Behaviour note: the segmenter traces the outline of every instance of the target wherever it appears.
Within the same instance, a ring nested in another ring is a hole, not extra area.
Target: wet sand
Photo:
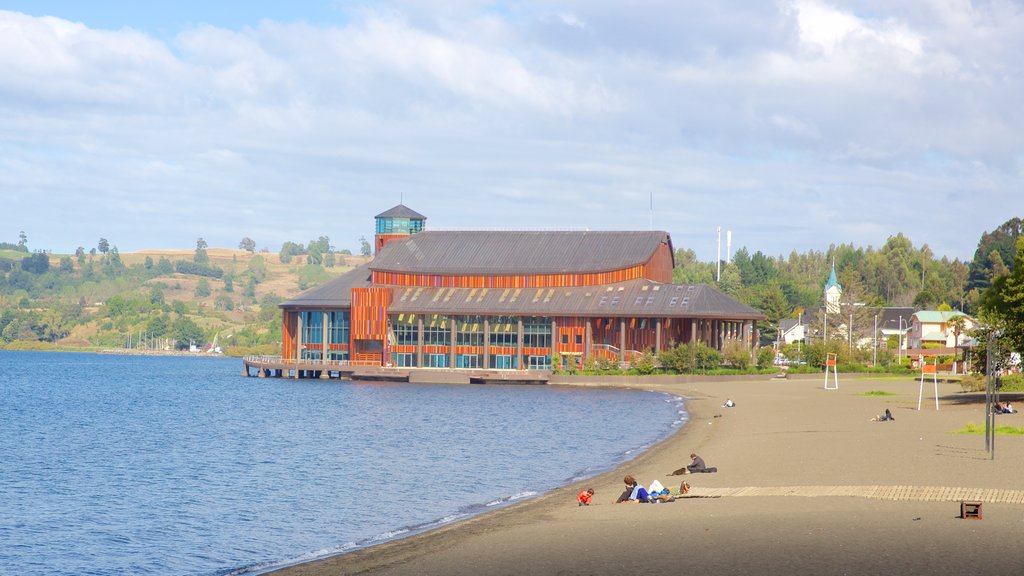
[[[911,379],[852,378],[840,376],[840,390],[824,390],[822,378],[648,385],[638,386],[686,396],[690,420],[679,432],[618,469],[580,484],[564,487],[533,500],[422,534],[337,557],[290,567],[274,574],[300,575],[541,574],[582,575],[669,574],[706,571],[719,574],[1024,574],[1024,555],[1018,548],[1024,525],[1024,473],[1024,436],[997,436],[993,461],[981,435],[950,434],[970,422],[984,425],[983,395],[961,395],[958,384],[939,384],[940,410],[935,411],[931,383],[926,384],[922,410],[918,412],[918,381]],[[656,479],[675,489],[683,478],[694,487],[693,497],[655,505],[614,504],[628,472],[646,486]],[[982,520],[959,519],[960,502],[937,488],[1001,489],[1008,492],[986,492]],[[689,452],[700,454],[718,473],[668,477],[668,473],[689,463]],[[574,494],[589,485],[597,490],[591,507],[577,507]],[[999,425],[1024,426],[1024,414],[1000,416]],[[896,418],[894,422],[869,421],[888,407]],[[757,495],[774,486],[798,495]],[[849,487],[844,496],[819,495],[836,486]],[[872,389],[895,393],[891,396],[864,396]],[[726,398],[735,400],[736,408],[721,407]]]

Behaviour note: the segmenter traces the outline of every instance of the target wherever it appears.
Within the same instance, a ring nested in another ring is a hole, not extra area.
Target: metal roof
[[[354,288],[371,286],[371,273],[367,264],[363,264],[337,278],[302,293],[293,298],[280,303],[279,307],[283,308],[300,307],[327,307],[334,308],[351,306],[351,289]]]
[[[628,317],[658,317],[725,318],[737,320],[763,320],[767,317],[754,309],[706,285],[701,284],[685,285],[663,284],[644,279],[637,279],[620,283],[597,286],[562,288],[528,288],[514,289],[397,287],[388,312],[399,313],[479,315]]]
[[[949,311],[923,310],[915,313],[914,315],[920,323],[946,323],[955,318],[961,316],[968,316],[964,313],[959,311]]]
[[[425,220],[427,217],[407,207],[403,204],[400,204],[376,216],[375,218],[404,218]]]
[[[385,245],[369,266],[374,271],[429,275],[491,275],[498,276],[544,274],[598,273],[630,268],[647,262],[661,243],[666,243],[672,249],[668,233],[663,231],[425,231],[404,239],[392,241]]]

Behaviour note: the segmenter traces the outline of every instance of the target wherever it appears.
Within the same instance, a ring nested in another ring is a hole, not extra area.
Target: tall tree
[[[254,240],[248,237],[244,237],[239,244],[239,248],[248,252],[254,253],[256,248],[256,244]]]
[[[359,238],[360,246],[360,254],[365,257],[368,257],[372,255],[372,248],[370,244],[364,236]]]
[[[992,320],[1002,330],[1001,347],[1004,341],[1011,351],[1024,352],[1024,237],[1018,237],[1014,257],[1014,271],[1010,274],[1001,275],[994,279],[990,288],[983,293],[981,304],[983,315]]]
[[[194,262],[198,264],[205,265],[209,263],[209,258],[207,251],[208,246],[205,240],[201,237],[197,239],[194,257]]]
[[[110,245],[106,238],[100,237],[97,247],[100,253],[105,254],[109,253]]]

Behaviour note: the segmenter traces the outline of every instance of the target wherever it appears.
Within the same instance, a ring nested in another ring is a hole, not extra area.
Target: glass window
[[[415,367],[415,355],[411,353],[405,353],[393,352],[391,355],[391,361],[393,366],[398,367]]]
[[[480,368],[482,365],[482,355],[470,354],[458,354],[456,357],[456,368]]]
[[[345,345],[349,344],[349,311],[333,311],[329,313],[329,343],[334,344],[341,344]]]
[[[583,335],[581,334],[576,334],[575,337],[575,344],[579,345],[583,344]]]
[[[447,354],[427,354],[425,357],[426,367],[447,368],[449,365],[449,359]]]
[[[490,367],[494,369],[515,369],[516,367],[515,356],[511,355],[490,355]]]
[[[490,324],[490,337],[489,342],[491,346],[504,346],[513,347],[517,345],[518,339],[518,321],[516,317],[506,316],[491,317]]]
[[[568,345],[569,341],[569,335],[567,334],[562,334],[561,336],[561,340],[562,344]]]
[[[319,311],[302,311],[303,336],[302,342],[307,344],[322,345],[323,341],[323,312]]]
[[[441,315],[428,315],[424,317],[423,336],[423,345],[442,345],[447,346],[451,344],[451,321],[447,316]]]
[[[550,358],[549,356],[544,356],[530,355],[527,360],[527,366],[529,369],[542,370],[550,369],[551,365]]]
[[[480,316],[457,316],[453,319],[457,330],[456,335],[456,344],[460,346],[483,346],[484,342],[484,333],[483,318]]]
[[[542,317],[527,317],[523,319],[523,346],[534,348],[550,348],[552,343],[551,334],[551,324],[549,319]]]

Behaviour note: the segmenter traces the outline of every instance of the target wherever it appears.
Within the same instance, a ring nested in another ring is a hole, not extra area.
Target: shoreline
[[[645,446],[639,446],[623,452],[620,459],[594,475],[576,479],[569,479],[567,483],[539,493],[532,493],[523,497],[519,494],[504,497],[494,503],[480,504],[483,508],[492,507],[453,520],[437,519],[418,526],[400,528],[401,533],[392,537],[371,536],[345,550],[268,568],[258,568],[251,572],[245,571],[240,573],[261,575],[268,574],[288,574],[293,570],[309,564],[316,564],[371,551],[452,528],[457,528],[466,523],[520,507],[532,505],[556,492],[568,490],[575,502],[576,492],[574,487],[581,483],[591,483],[608,475],[614,476],[631,462],[635,462],[653,449],[681,433],[690,420],[688,399],[675,393],[650,386],[596,384],[589,383],[573,384],[559,383],[546,386],[565,388],[583,387],[616,390],[630,389],[664,394],[676,402],[682,402],[684,413],[670,424],[665,436]]]
[[[667,444],[675,445],[683,441],[687,429],[695,420],[692,404],[693,398],[679,393],[674,388],[680,382],[629,382],[617,383],[563,382],[549,386],[640,390],[664,393],[683,400],[687,418],[666,437],[645,448],[638,454],[595,476],[563,485],[521,502],[514,502],[497,509],[390,540],[364,547],[257,573],[284,576],[340,574],[360,574],[381,569],[380,556],[416,557],[423,546],[431,546],[433,538],[442,538],[451,531],[471,530],[476,523],[483,523],[488,531],[492,522],[517,522],[519,516],[532,514],[535,508],[556,505],[564,500],[574,501],[581,483],[600,485],[621,483],[622,477],[637,464],[653,457],[665,449]],[[601,497],[615,498],[622,492],[619,488],[613,497],[607,490]]]
[[[560,487],[527,501],[393,541],[275,570],[276,575],[381,574],[518,574],[522,573],[607,574],[677,571],[682,564],[703,564],[725,573],[785,573],[856,574],[888,569],[901,573],[969,573],[980,558],[1002,558],[1005,538],[1020,528],[1024,504],[988,503],[983,522],[955,519],[955,501],[913,501],[847,496],[712,496],[689,498],[658,506],[614,505],[625,473],[633,473],[644,486],[656,479],[672,489],[684,478],[700,493],[747,487],[896,486],[957,486],[1007,490],[1019,487],[1024,468],[1024,438],[997,437],[998,460],[988,460],[982,437],[949,434],[970,421],[983,422],[976,395],[960,394],[957,384],[940,383],[941,412],[917,411],[918,381],[908,378],[844,378],[839,391],[827,391],[810,379],[772,381],[657,383],[595,386],[664,391],[686,399],[687,422],[665,439],[613,469],[583,482],[596,488],[593,506],[582,509],[574,504],[581,482]],[[720,473],[670,477],[666,473],[688,463],[691,450],[700,454]],[[1020,573],[1024,563],[1013,555],[1001,563],[986,563],[986,573]],[[891,423],[870,422],[870,416],[892,407],[898,421]],[[877,389],[893,390],[896,396],[870,397],[862,394]],[[720,407],[727,396],[737,401],[737,408]]]

